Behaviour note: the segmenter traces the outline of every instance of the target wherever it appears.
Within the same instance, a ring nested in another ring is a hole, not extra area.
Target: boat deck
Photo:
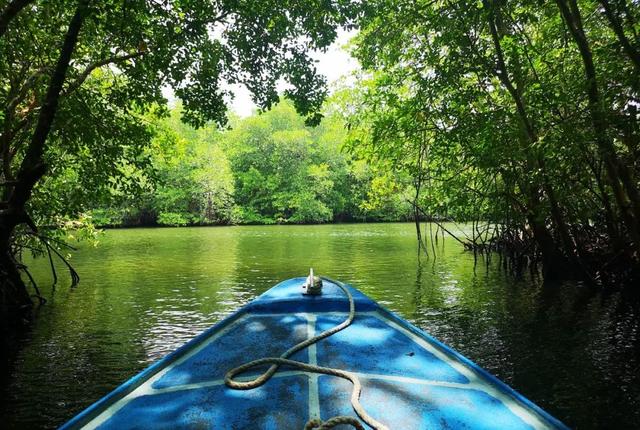
[[[129,381],[69,422],[62,428],[139,429],[211,428],[218,429],[301,429],[310,418],[328,418],[338,415],[355,415],[350,403],[351,383],[340,378],[283,367],[264,386],[246,391],[231,390],[224,385],[223,376],[229,369],[255,359],[279,355],[293,345],[341,323],[348,316],[348,300],[336,285],[326,281],[322,296],[302,296],[299,289],[305,278],[295,278],[277,285],[240,310]],[[564,425],[470,361],[378,305],[355,289],[350,288],[355,300],[356,317],[349,327],[293,355],[293,360],[351,371],[359,376],[363,386],[361,403],[371,416],[393,429],[519,429],[566,428]]]

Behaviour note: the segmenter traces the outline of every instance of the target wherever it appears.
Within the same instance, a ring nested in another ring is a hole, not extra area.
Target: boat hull
[[[124,384],[64,425],[63,429],[91,428],[110,429],[212,428],[217,429],[302,429],[309,419],[355,414],[350,405],[351,383],[339,378],[283,367],[263,386],[249,390],[232,390],[224,385],[224,374],[230,369],[252,360],[264,357],[276,357],[293,345],[332,327],[346,319],[349,307],[347,299],[335,283],[326,281],[322,296],[303,296],[299,290],[305,278],[295,278],[281,283]],[[563,424],[469,360],[379,305],[352,287],[348,287],[354,297],[356,317],[349,327],[293,355],[291,359],[310,364],[341,369],[357,374],[362,383],[361,403],[369,414],[392,429],[566,429]]]

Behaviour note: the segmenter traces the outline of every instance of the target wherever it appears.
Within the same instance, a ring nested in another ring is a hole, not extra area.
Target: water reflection
[[[577,284],[545,285],[528,275],[513,279],[500,270],[500,258],[487,259],[464,252],[455,241],[439,238],[436,256],[417,258],[413,225],[407,224],[368,225],[243,227],[121,230],[107,232],[98,248],[82,247],[73,260],[83,279],[79,287],[72,290],[62,286],[55,290],[43,288],[50,303],[41,309],[31,333],[22,339],[0,398],[0,423],[7,428],[55,427],[141,369],[172,350],[282,279],[305,274],[311,266],[319,273],[356,284],[362,291],[474,360],[570,425],[582,428],[635,428],[640,421],[639,308],[617,294],[598,295]],[[48,275],[45,262],[37,262],[35,273],[45,286]]]

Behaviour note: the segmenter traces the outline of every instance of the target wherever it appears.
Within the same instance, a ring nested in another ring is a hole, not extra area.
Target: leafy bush
[[[174,212],[161,212],[158,216],[157,221],[159,225],[170,226],[185,226],[190,224],[189,218],[183,214]]]
[[[119,209],[115,208],[108,208],[104,209],[95,209],[90,212],[91,221],[95,226],[100,227],[110,227],[122,225],[123,221],[123,211]]]
[[[233,209],[232,218],[236,223],[241,224],[262,224],[271,225],[277,222],[272,218],[262,215],[252,208],[244,208],[237,206]]]

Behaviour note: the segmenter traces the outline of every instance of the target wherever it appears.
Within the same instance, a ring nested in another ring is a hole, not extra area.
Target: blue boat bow
[[[343,415],[357,417],[350,404],[351,384],[343,379],[284,366],[265,384],[249,390],[234,390],[225,385],[224,376],[227,371],[244,363],[264,357],[277,357],[292,346],[341,323],[348,316],[349,302],[336,282],[325,280],[322,295],[301,295],[301,287],[306,278],[294,278],[278,284],[236,312],[128,381],[65,424],[62,429],[152,429],[201,428],[226,429],[302,429],[309,420]],[[348,327],[293,354],[290,359],[313,365],[340,369],[356,374],[362,383],[361,402],[367,413],[391,429],[567,429],[562,423],[469,360],[384,308],[354,288],[349,286],[355,305],[355,319]],[[249,380],[263,372],[258,370],[244,374]]]

